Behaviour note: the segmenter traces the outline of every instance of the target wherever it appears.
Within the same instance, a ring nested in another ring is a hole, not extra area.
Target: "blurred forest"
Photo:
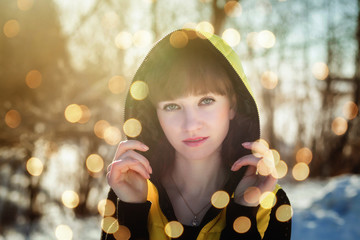
[[[309,177],[323,177],[360,172],[360,123],[358,110],[360,98],[360,0],[241,0],[237,1],[215,0],[188,0],[184,1],[146,0],[131,1],[119,0],[64,1],[60,0],[1,0],[0,5],[0,23],[2,27],[0,37],[0,233],[16,223],[29,226],[23,229],[25,235],[31,233],[33,224],[46,213],[46,206],[50,204],[60,207],[65,215],[70,210],[76,218],[98,215],[108,190],[105,177],[106,167],[111,161],[117,145],[125,136],[122,129],[123,101],[131,79],[141,61],[154,43],[167,33],[185,26],[205,29],[221,36],[233,47],[240,56],[258,102],[261,115],[262,137],[279,152],[285,165],[284,177],[290,181],[301,181]]]

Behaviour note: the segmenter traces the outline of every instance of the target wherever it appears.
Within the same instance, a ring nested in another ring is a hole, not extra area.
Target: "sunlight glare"
[[[233,47],[237,46],[240,42],[241,39],[240,34],[237,30],[232,28],[228,28],[223,32],[222,37],[231,47]]]
[[[11,128],[16,128],[20,125],[21,121],[21,117],[20,113],[16,110],[12,109],[13,110],[9,110],[5,115],[5,119],[4,119],[7,126]]]
[[[183,225],[180,222],[176,221],[171,221],[166,224],[164,229],[167,236],[169,236],[171,238],[176,238],[180,237],[183,233],[184,229]]]
[[[15,37],[19,34],[20,30],[20,26],[18,21],[13,19],[12,20],[8,20],[4,25],[3,28],[3,32],[6,37],[11,38]]]

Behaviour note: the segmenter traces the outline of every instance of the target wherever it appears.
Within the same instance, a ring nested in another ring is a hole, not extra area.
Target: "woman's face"
[[[190,160],[204,160],[219,154],[221,149],[221,145],[227,134],[229,129],[229,123],[236,113],[230,107],[230,102],[227,96],[210,93],[205,95],[190,95],[178,98],[168,101],[162,101],[157,104],[157,113],[160,124],[168,140],[175,149],[177,155]]]

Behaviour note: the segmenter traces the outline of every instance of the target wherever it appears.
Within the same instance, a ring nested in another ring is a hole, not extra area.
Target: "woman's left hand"
[[[242,144],[244,148],[248,149],[253,151],[253,153],[242,157],[236,161],[233,165],[231,169],[233,171],[237,171],[244,166],[248,166],[244,176],[240,182],[239,182],[235,191],[235,202],[241,205],[248,206],[256,206],[259,204],[261,195],[266,192],[270,192],[274,190],[277,182],[277,175],[275,166],[274,159],[272,152],[269,148],[260,142],[246,142]]]

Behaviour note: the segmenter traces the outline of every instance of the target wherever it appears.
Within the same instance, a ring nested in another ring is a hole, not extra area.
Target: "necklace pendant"
[[[198,226],[199,223],[197,219],[197,215],[196,217],[195,215],[192,221],[192,226],[195,226],[193,227]]]

